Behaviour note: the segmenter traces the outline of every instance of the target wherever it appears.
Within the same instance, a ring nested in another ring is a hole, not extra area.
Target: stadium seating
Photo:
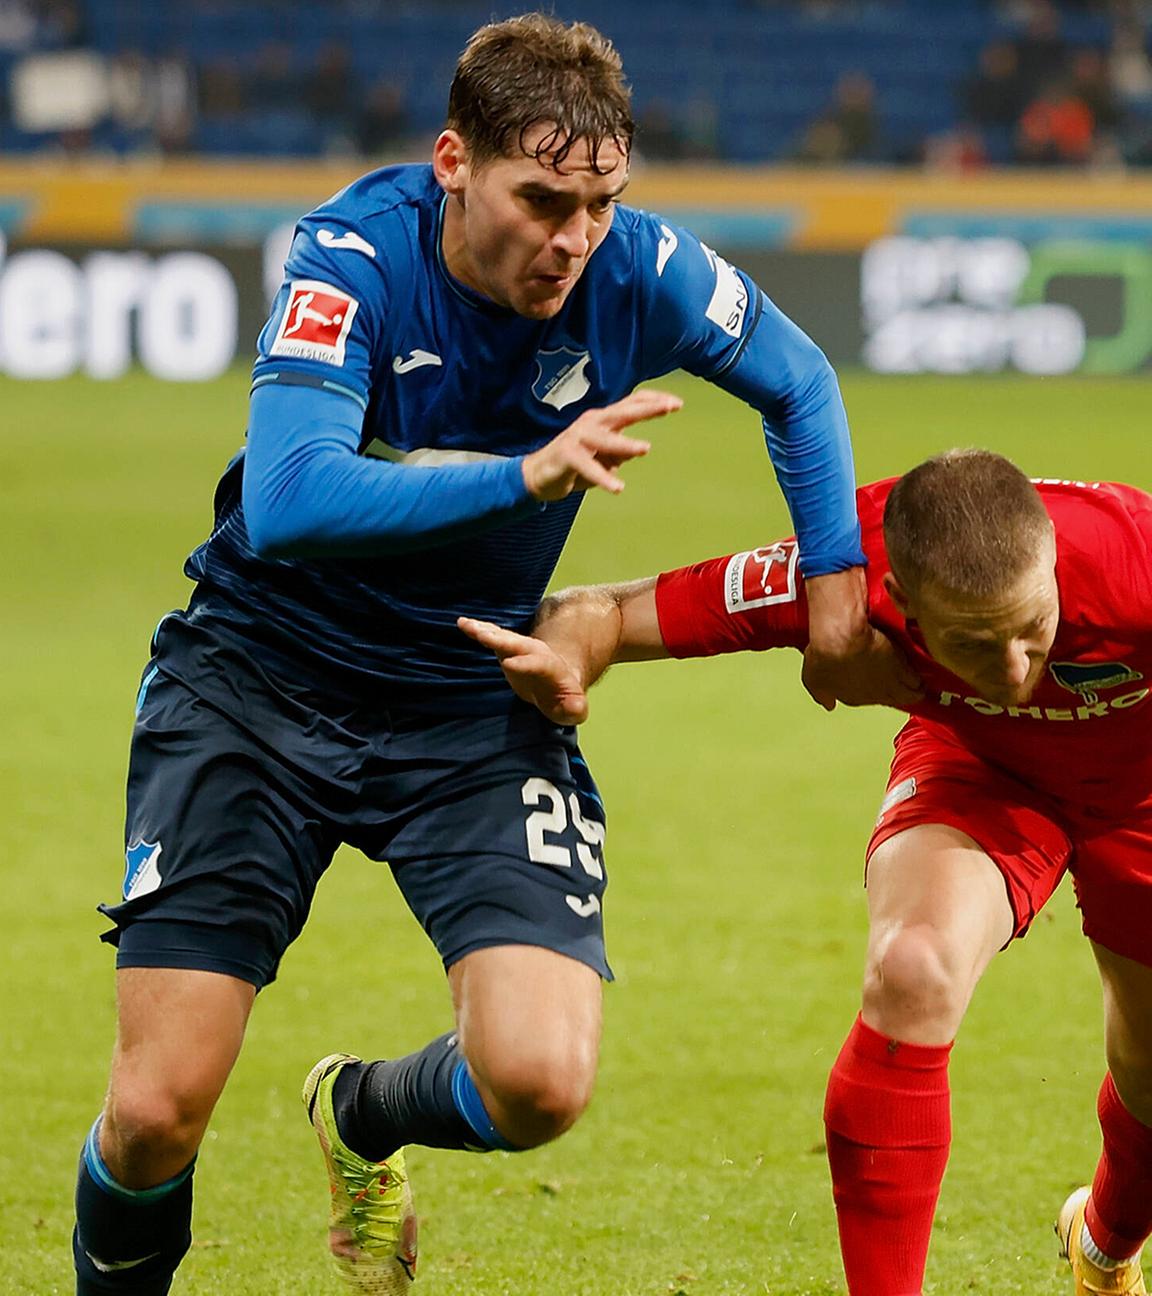
[[[747,163],[785,159],[794,152],[804,128],[826,107],[838,79],[847,72],[866,72],[876,85],[883,160],[906,160],[916,156],[922,139],[956,121],[956,86],[975,66],[979,48],[1006,27],[988,0],[955,0],[947,5],[918,0],[873,0],[830,13],[825,8],[760,0],[663,0],[659,6],[619,4],[619,0],[560,0],[558,14],[592,21],[613,38],[624,56],[641,116],[651,103],[671,105],[674,117],[690,102],[709,106],[721,157]],[[446,86],[457,54],[471,30],[494,15],[491,0],[337,0],[311,5],[270,0],[192,0],[169,6],[141,0],[83,0],[89,44],[110,55],[130,48],[152,56],[179,54],[199,70],[229,63],[243,76],[270,41],[287,43],[302,91],[319,49],[336,39],[347,46],[359,84],[389,79],[403,91],[409,128],[418,138],[434,132],[442,120]],[[190,146],[202,152],[306,155],[324,148],[301,91],[298,103],[249,108],[236,115],[201,113]],[[1071,44],[1107,45],[1108,29],[1104,18],[1080,13],[1065,19],[1065,36]],[[96,131],[94,145],[127,152],[135,145],[130,132]],[[8,127],[0,138],[0,146],[17,151],[38,145]],[[0,75],[13,56],[0,53]],[[1003,141],[992,141],[992,153],[1003,151]]]

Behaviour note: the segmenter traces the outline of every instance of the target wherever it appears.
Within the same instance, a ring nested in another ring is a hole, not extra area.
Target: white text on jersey
[[[1052,721],[1073,721],[1107,716],[1111,711],[1124,710],[1137,705],[1149,696],[1149,689],[1145,687],[1123,695],[1076,708],[1060,708],[1033,706],[1002,706],[977,696],[962,697],[955,693],[946,691],[939,693],[940,706],[948,707],[958,702],[965,704],[978,714],[989,716],[1002,716]]]

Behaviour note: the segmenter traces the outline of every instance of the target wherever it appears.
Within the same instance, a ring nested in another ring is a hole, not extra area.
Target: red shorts
[[[952,826],[967,834],[988,854],[1002,874],[1015,919],[1014,936],[1023,936],[1032,920],[1054,892],[1066,869],[1072,873],[1085,934],[1093,941],[1125,957],[1152,967],[1152,811],[1141,807],[1120,819],[1080,815],[993,767],[961,747],[942,740],[912,721],[897,736],[886,796],[866,853],[870,856],[880,844],[907,828],[932,822]]]

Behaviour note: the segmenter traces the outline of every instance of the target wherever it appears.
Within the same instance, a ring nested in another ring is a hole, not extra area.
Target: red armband
[[[656,609],[662,637],[671,656],[683,658],[789,646],[803,649],[807,642],[807,606],[795,540],[786,540],[766,547],[710,560],[659,575],[656,588]]]

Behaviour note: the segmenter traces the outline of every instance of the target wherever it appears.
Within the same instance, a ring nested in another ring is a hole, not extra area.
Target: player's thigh
[[[1071,840],[1050,806],[1023,785],[962,749],[942,742],[912,724],[899,735],[884,799],[867,850],[867,879],[870,909],[875,922],[922,921],[963,932],[970,939],[983,932],[992,952],[1024,933],[1061,881],[1071,856]]]
[[[898,741],[887,792],[868,850],[869,951],[865,980],[865,1019],[872,1025],[928,1043],[950,1040],[959,1026],[973,990],[995,952],[1023,933],[1061,880],[1071,847],[1063,829],[1026,789],[964,751],[935,741],[912,727]]]
[[[129,967],[117,972],[117,1033],[113,1059],[111,1090],[116,1094],[129,1087],[149,1093],[168,1094],[177,1105],[188,1112],[214,1104],[239,1053],[256,991],[249,982],[217,973],[188,969]]]
[[[1001,874],[990,857],[971,837],[950,825],[927,823],[910,827],[886,840],[870,857],[868,879],[869,933],[862,1010],[867,1024],[894,1037],[921,1044],[943,1044],[954,1038],[977,984],[997,950],[1011,939],[1013,916]]]
[[[599,795],[571,731],[550,724],[534,711],[504,717],[426,727],[418,745],[409,744],[412,762],[435,772],[425,786],[414,789],[408,808],[386,840],[352,839],[368,854],[387,859],[405,899],[434,942],[447,969],[479,950],[512,946],[536,947],[583,965],[601,978],[612,977],[605,957],[602,910],[607,878],[604,861],[605,817]],[[398,757],[406,748],[393,737],[392,751]]]
[[[930,822],[914,825],[886,839],[869,855],[867,885],[871,943],[883,943],[895,929],[923,928],[935,933],[943,943],[971,952],[973,961],[985,961],[1012,938],[1014,919],[1001,872],[991,857],[970,835],[948,824]]]
[[[506,1092],[522,1089],[539,1097],[541,1090],[560,1090],[560,1105],[581,1109],[590,1095],[598,1060],[602,1011],[602,980],[593,968],[568,956],[538,946],[508,945],[477,949],[451,966],[449,976],[461,1046],[476,1077],[491,1090]]]
[[[1152,843],[1152,819],[1134,816],[1129,822],[1109,827],[1089,820],[1079,825],[1071,867],[1085,934],[1097,945],[1139,964],[1152,965]]]
[[[257,697],[246,697],[246,706],[258,715],[259,738],[173,679],[160,675],[151,682],[134,730],[127,788],[126,867],[120,903],[100,907],[116,926],[105,938],[118,945],[119,968],[174,968],[219,973],[262,987],[274,978],[282,953],[303,927],[316,886],[335,849],[336,836],[316,798],[314,784],[280,756],[276,727],[284,721]]]
[[[238,978],[199,970],[131,967],[117,973],[117,1034],[101,1133],[102,1155],[118,1181],[130,1187],[151,1186],[181,1171],[195,1151],[238,1055],[255,994],[255,986]]]

